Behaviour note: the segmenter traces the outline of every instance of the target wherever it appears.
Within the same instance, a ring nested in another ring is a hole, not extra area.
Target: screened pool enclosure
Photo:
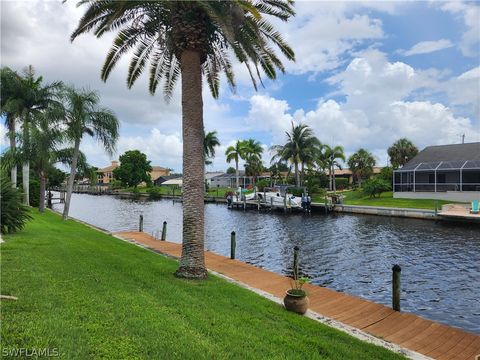
[[[393,187],[395,192],[435,192],[458,191],[464,192],[469,191],[480,191],[480,160],[439,161],[412,163],[407,163],[403,168],[394,171],[393,182]]]

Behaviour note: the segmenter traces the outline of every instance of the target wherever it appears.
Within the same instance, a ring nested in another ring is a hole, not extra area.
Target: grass
[[[16,234],[5,236],[6,243],[1,245],[2,284],[1,294],[18,296],[18,301],[1,301],[2,323],[1,331],[3,352],[21,348],[33,349],[56,348],[64,359],[171,359],[401,359],[400,355],[358,340],[314,321],[288,312],[278,305],[213,275],[206,281],[188,281],[175,278],[173,274],[178,265],[175,261],[117,239],[70,220],[64,223],[57,214],[47,212],[42,215],[32,210],[33,219],[24,230]]]
[[[436,203],[438,207],[448,203],[452,203],[452,201],[435,200],[427,199],[407,199],[393,198],[393,192],[383,192],[380,197],[370,198],[369,196],[365,196],[361,191],[349,191],[341,193],[345,196],[344,203],[350,205],[355,205],[378,206],[384,207],[407,208],[425,209],[434,210]]]

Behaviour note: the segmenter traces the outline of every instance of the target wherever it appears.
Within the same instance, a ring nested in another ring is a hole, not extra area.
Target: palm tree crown
[[[377,164],[374,156],[368,151],[362,148],[355,153],[349,157],[348,162],[349,167],[357,181],[361,185],[362,180],[370,177],[373,171],[373,167]]]
[[[292,0],[277,0],[252,2],[244,0],[226,1],[149,1],[105,0],[101,1],[81,0],[77,4],[89,6],[71,37],[72,41],[81,34],[92,31],[99,38],[107,32],[119,30],[102,68],[101,76],[104,81],[123,55],[133,50],[127,77],[127,84],[130,88],[149,64],[149,91],[154,94],[160,81],[164,80],[164,91],[167,98],[171,96],[175,84],[181,72],[181,55],[186,50],[192,50],[200,53],[202,68],[213,96],[218,98],[220,79],[219,74],[223,71],[230,86],[235,88],[235,81],[232,69],[229,48],[241,63],[244,63],[256,89],[257,81],[261,81],[259,69],[261,68],[269,79],[275,79],[277,69],[284,73],[284,66],[268,43],[274,43],[288,60],[294,60],[293,51],[274,28],[262,15],[269,15],[285,21],[294,15]]]
[[[388,148],[388,153],[392,167],[396,169],[404,165],[415,156],[417,155],[418,151],[417,147],[409,140],[405,138],[401,138],[395,142],[392,146]]]
[[[299,166],[303,167],[306,164],[313,162],[321,146],[320,140],[314,136],[313,131],[308,125],[302,124],[295,125],[292,121],[292,128],[290,132],[286,132],[287,142],[283,145],[274,145],[271,149],[274,153],[272,160],[273,161],[279,160],[288,161],[294,165],[295,171],[296,187],[301,185],[299,170]]]
[[[216,131],[212,131],[212,132],[205,133],[204,141],[205,165],[209,165],[213,162],[209,159],[211,159],[215,157],[215,147],[220,146],[220,143]]]
[[[328,167],[329,172],[329,176],[330,190],[336,191],[335,176],[335,167],[341,169],[341,164],[339,160],[345,161],[344,150],[342,146],[337,146],[333,147],[333,148],[327,145],[324,145],[324,151],[322,155],[322,160],[324,164]]]

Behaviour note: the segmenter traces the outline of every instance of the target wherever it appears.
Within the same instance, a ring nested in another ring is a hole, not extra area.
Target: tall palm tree
[[[312,155],[317,151],[321,145],[319,140],[313,134],[313,130],[307,125],[301,124],[295,125],[292,121],[292,128],[290,132],[286,131],[287,142],[283,145],[275,145],[270,148],[275,153],[271,161],[275,161],[279,159],[288,161],[294,165],[295,178],[296,186],[301,186],[299,167],[302,166],[313,157]]]
[[[229,146],[226,150],[225,154],[227,163],[231,163],[233,160],[235,163],[236,185],[236,189],[240,186],[239,179],[239,160],[244,158],[244,142],[240,140],[237,140],[234,146]]]
[[[30,129],[34,117],[41,113],[50,106],[58,104],[58,95],[63,85],[61,82],[54,82],[49,84],[43,85],[43,77],[35,77],[35,72],[32,66],[28,66],[24,71],[24,75],[21,80],[22,87],[21,92],[21,98],[18,102],[18,108],[21,114],[22,126],[21,156],[22,158],[22,177],[24,200],[25,205],[30,203],[29,196],[30,158],[35,150],[32,147],[30,141]]]
[[[204,140],[205,165],[209,165],[213,162],[209,159],[213,159],[215,156],[215,147],[220,146],[220,143],[216,131],[212,131],[212,132],[205,133]]]
[[[253,183],[256,184],[256,179],[263,169],[262,157],[263,149],[260,142],[259,142],[251,138],[242,142],[242,148],[244,159],[246,160],[245,169],[245,174],[249,176],[253,176]]]
[[[395,142],[392,146],[388,148],[388,153],[392,167],[396,169],[403,166],[410,160],[417,155],[418,151],[417,147],[409,140],[405,138],[401,138]]]
[[[21,77],[14,71],[7,67],[2,67],[0,70],[0,113],[5,119],[5,124],[7,128],[10,145],[10,149],[13,156],[15,155],[16,147],[16,118],[21,114],[21,101],[22,97],[21,93],[22,89]],[[11,181],[12,187],[16,188],[17,184],[17,165],[16,163],[11,166]]]
[[[207,274],[204,258],[204,213],[203,188],[204,178],[202,73],[214,98],[219,96],[220,72],[224,72],[229,85],[233,88],[235,84],[230,58],[232,54],[246,66],[255,88],[262,69],[268,78],[276,79],[277,69],[284,72],[284,67],[271,46],[276,45],[287,59],[294,60],[294,54],[292,50],[263,15],[287,21],[294,13],[291,0],[248,1],[244,0],[220,1],[175,1],[81,0],[79,4],[89,6],[72,36],[72,40],[83,33],[92,32],[98,37],[110,31],[119,31],[102,69],[102,79],[106,80],[111,71],[122,55],[134,50],[127,77],[127,84],[130,88],[150,62],[150,72],[149,90],[153,94],[162,79],[166,98],[170,97],[175,84],[181,74],[182,98],[183,142],[183,231],[182,254],[176,276],[188,278],[205,278]]]
[[[334,146],[333,148],[327,145],[324,145],[323,159],[325,164],[329,170],[329,181],[330,187],[329,185],[330,190],[336,192],[335,175],[335,168],[342,169],[341,164],[339,160],[345,161],[346,160],[343,147],[341,146]]]
[[[64,92],[64,103],[63,107],[65,112],[66,131],[68,139],[74,143],[74,151],[72,160],[70,165],[71,171],[68,179],[64,210],[63,211],[63,219],[67,220],[70,206],[77,166],[80,144],[84,135],[88,135],[96,138],[110,156],[114,152],[116,143],[118,138],[118,131],[119,125],[118,120],[111,110],[100,106],[100,99],[97,92],[85,89],[78,90],[72,87],[67,87]]]
[[[350,156],[348,160],[348,164],[351,171],[354,177],[357,181],[360,187],[363,179],[368,179],[373,172],[373,168],[376,164],[375,156],[368,151],[362,148],[355,153]]]

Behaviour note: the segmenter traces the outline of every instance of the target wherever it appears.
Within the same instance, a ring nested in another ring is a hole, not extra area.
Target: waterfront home
[[[480,199],[480,142],[472,143],[432,146],[427,147],[418,154],[400,169],[394,171],[393,181],[394,193],[394,198],[412,198],[435,199],[469,202],[475,199]]]
[[[102,168],[97,170],[97,178],[98,180],[97,185],[102,185],[111,183],[114,179],[113,170],[120,166],[120,162],[113,160],[109,166]],[[149,174],[153,182],[157,179],[162,176],[170,176],[170,170],[166,168],[159,166],[152,166],[152,170]]]
[[[210,186],[214,188],[218,187],[225,188],[236,188],[236,177],[235,173],[223,173],[215,176],[210,179]],[[253,185],[254,181],[254,177],[245,175],[245,171],[240,169],[239,174],[239,185],[244,188]],[[264,179],[270,180],[271,176],[269,172],[265,172],[256,177],[256,181]]]
[[[343,178],[348,179],[348,184],[353,184],[353,182],[354,178],[353,173],[349,168],[345,168],[343,169],[335,169],[334,174],[336,179],[337,178]],[[377,166],[373,167],[372,176],[380,173],[382,169],[382,167],[375,167]],[[328,176],[330,175],[330,171],[326,171],[326,175]]]

